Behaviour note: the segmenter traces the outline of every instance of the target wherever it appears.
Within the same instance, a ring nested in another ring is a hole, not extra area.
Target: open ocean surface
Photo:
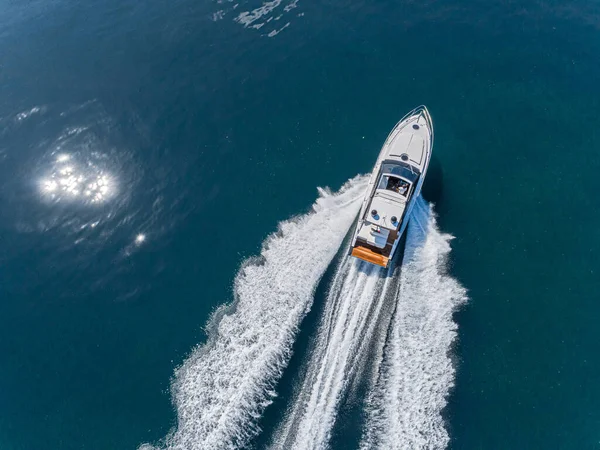
[[[600,449],[600,199],[600,1],[559,1],[407,0],[394,1],[220,0],[132,1],[128,0],[0,0],[0,450],[212,449],[227,448],[320,449]],[[426,103],[433,117],[436,136],[428,185],[408,229],[404,259],[390,275],[345,257],[346,234],[354,219],[368,174],[389,131],[405,112]]]

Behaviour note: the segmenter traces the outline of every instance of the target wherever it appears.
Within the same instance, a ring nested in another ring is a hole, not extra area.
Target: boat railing
[[[400,119],[396,125],[389,134],[385,142],[388,142],[393,134],[397,131],[401,124],[411,117],[418,114],[422,114],[428,124],[428,128],[431,145],[433,145],[434,135],[431,116],[426,106],[424,105],[420,105],[409,112],[404,116]]]

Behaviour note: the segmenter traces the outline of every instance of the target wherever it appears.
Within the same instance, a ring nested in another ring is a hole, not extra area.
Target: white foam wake
[[[272,447],[279,449],[326,449],[337,414],[339,401],[346,391],[354,373],[362,367],[371,343],[377,334],[382,341],[385,336],[385,330],[377,329],[378,319],[389,287],[393,284],[391,277],[386,277],[387,271],[347,256],[340,263],[327,297],[325,309],[313,349],[309,358],[306,375],[282,426],[276,433]]]
[[[304,377],[282,425],[276,432],[272,447],[276,449],[314,450],[328,448],[340,403],[356,373],[361,372],[372,385],[368,400],[366,431],[361,443],[361,448],[401,449],[444,448],[449,440],[440,414],[453,381],[454,371],[447,353],[456,333],[456,326],[452,319],[452,311],[466,299],[464,289],[446,273],[445,264],[451,237],[438,232],[431,207],[419,197],[408,228],[405,255],[399,278],[389,272],[350,258],[343,259],[338,268],[326,300],[325,310]],[[364,372],[365,361],[377,360],[371,376]]]
[[[177,427],[158,447],[173,450],[226,449],[242,447],[259,431],[256,422],[275,394],[273,388],[289,359],[292,345],[301,321],[311,306],[316,285],[334,256],[358,211],[368,181],[364,176],[349,181],[336,195],[322,189],[311,212],[280,224],[278,232],[265,240],[259,261],[250,261],[242,267],[236,278],[234,291],[235,299],[232,310],[222,313],[208,344],[196,348],[175,374],[172,391],[178,419]],[[139,448],[147,450],[155,447],[146,444]]]
[[[419,199],[408,227],[405,256],[398,286],[397,307],[391,325],[389,337],[380,367],[380,377],[370,393],[367,422],[360,449],[443,449],[448,445],[449,437],[441,413],[447,402],[447,396],[454,383],[454,368],[448,352],[457,335],[457,326],[452,316],[457,307],[467,300],[464,288],[454,279],[448,275],[446,265],[452,237],[439,231],[430,205]]]

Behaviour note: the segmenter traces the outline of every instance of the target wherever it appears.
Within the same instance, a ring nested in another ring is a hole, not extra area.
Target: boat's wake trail
[[[303,380],[280,428],[276,431],[272,447],[279,449],[323,449],[328,447],[341,400],[358,372],[369,378],[364,362],[375,360],[375,372],[367,402],[367,422],[360,448],[395,449],[444,448],[449,440],[440,415],[453,382],[454,371],[448,353],[456,334],[456,325],[451,318],[455,308],[466,299],[464,289],[446,273],[445,262],[448,253],[450,236],[439,233],[429,204],[419,197],[408,227],[405,254],[399,277],[375,267],[347,257],[341,261],[326,300],[325,310]]]
[[[374,339],[378,337],[383,341],[385,337],[385,330],[378,327],[379,319],[387,293],[393,283],[393,279],[386,276],[385,270],[351,257],[345,257],[338,268],[327,297],[325,309],[308,363],[306,373],[295,399],[286,415],[284,423],[276,433],[272,447],[278,449],[319,449],[327,446],[337,413],[339,401],[347,390],[349,384],[358,372],[362,372]]]
[[[446,398],[454,383],[454,368],[448,352],[456,336],[457,326],[452,316],[457,307],[467,300],[465,289],[454,279],[448,275],[446,265],[452,236],[440,233],[430,206],[420,198],[415,206],[408,228],[405,255],[398,286],[396,311],[393,317],[378,380],[370,393],[367,422],[360,449],[443,449],[448,445],[449,438],[441,413],[447,402]]]
[[[243,447],[258,431],[257,420],[274,395],[273,388],[289,359],[292,345],[301,321],[311,305],[315,288],[339,247],[359,208],[367,181],[364,176],[349,181],[336,195],[323,190],[310,213],[280,224],[278,233],[271,235],[264,244],[259,260],[251,261],[244,265],[236,277],[234,293],[235,301],[230,309],[215,314],[214,328],[208,343],[197,348],[175,373],[172,391],[178,418],[177,429],[167,436],[159,448],[185,450],[208,449],[213,450]],[[155,448],[146,443],[139,450]]]

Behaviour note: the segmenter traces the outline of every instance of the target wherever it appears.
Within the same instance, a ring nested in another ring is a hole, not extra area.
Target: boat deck
[[[394,244],[398,237],[398,230],[391,230],[388,237],[385,247],[381,249],[371,245],[360,239],[357,241],[356,245],[352,250],[351,255],[380,266],[387,267]]]
[[[388,257],[376,253],[370,249],[361,245],[358,245],[352,249],[351,255],[358,258],[368,262],[374,264],[378,265],[382,267],[387,267],[389,259]]]

